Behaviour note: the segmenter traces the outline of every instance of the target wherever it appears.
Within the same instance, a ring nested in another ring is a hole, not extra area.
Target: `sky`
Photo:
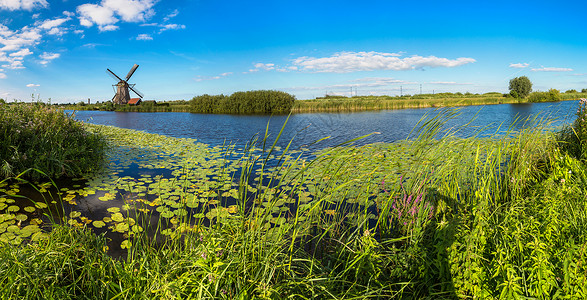
[[[135,63],[140,65],[129,81],[148,100],[187,100],[202,94],[231,94],[238,91],[259,90],[279,90],[295,95],[297,99],[311,99],[326,95],[390,95],[453,92],[471,93],[508,92],[509,79],[520,76],[530,77],[535,91],[581,89],[587,88],[587,25],[585,15],[587,3],[580,1],[392,1],[305,1],[133,0],[0,0],[0,98],[10,101],[38,100],[55,103],[73,103],[89,99],[93,102],[112,100],[116,81],[105,72],[107,68],[123,78]]]

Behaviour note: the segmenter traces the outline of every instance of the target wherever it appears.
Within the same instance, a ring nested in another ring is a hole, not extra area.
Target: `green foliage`
[[[236,92],[229,96],[220,95],[212,96],[206,94],[201,96],[194,97],[191,101],[191,112],[198,113],[218,113],[241,114],[280,114],[289,113],[295,102],[295,97],[291,95],[280,91],[260,90],[258,91]]]
[[[52,178],[63,176],[77,176],[98,170],[104,160],[105,143],[100,135],[96,133],[89,132],[81,122],[74,120],[73,115],[67,115],[61,110],[42,104],[20,104],[0,105],[0,178],[15,176],[31,168],[39,170]],[[29,172],[24,176],[36,178],[42,175],[37,172]]]
[[[555,89],[551,89],[547,92],[532,92],[528,97],[528,101],[531,102],[553,102],[560,101],[561,99],[560,91]]]
[[[449,135],[441,139],[433,138],[446,133],[440,129],[456,114],[446,111],[438,116],[421,120],[417,138],[396,143],[341,147],[321,150],[310,161],[272,147],[257,149],[253,146],[241,154],[227,148],[223,157],[218,149],[196,144],[193,140],[171,138],[114,128],[106,129],[114,146],[113,163],[128,164],[121,156],[152,157],[135,163],[150,168],[168,168],[171,161],[184,162],[172,169],[174,178],[111,178],[120,186],[101,189],[119,189],[125,200],[125,206],[108,208],[111,218],[92,222],[100,227],[108,226],[125,237],[124,246],[129,248],[125,261],[104,255],[106,239],[76,228],[84,226],[81,212],[71,211],[67,227],[55,225],[49,239],[18,246],[7,244],[0,246],[0,298],[121,299],[139,298],[172,299],[281,299],[285,298],[318,299],[444,299],[467,298],[498,299],[584,299],[587,295],[587,172],[584,162],[560,150],[552,133],[545,133],[538,123],[518,134],[501,137],[460,139]],[[138,225],[153,228],[151,232],[129,229]],[[138,212],[150,207],[159,213],[147,212],[144,219]],[[16,220],[11,222],[7,229],[16,232]],[[156,199],[146,198],[155,189]],[[104,178],[95,178],[92,182],[104,183]],[[221,158],[234,157],[234,161]]]
[[[577,90],[573,89],[568,89],[570,90],[565,91],[565,93],[577,93]]]
[[[581,93],[587,93],[587,88],[586,90],[585,88],[581,90]]]
[[[509,89],[512,94],[512,96],[516,97],[512,92],[516,93],[517,97],[524,98],[528,96],[532,90],[532,84],[529,78],[525,76],[520,76],[522,77],[517,77],[510,80],[509,85]]]

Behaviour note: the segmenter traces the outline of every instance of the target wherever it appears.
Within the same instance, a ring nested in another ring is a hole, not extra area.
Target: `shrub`
[[[570,90],[565,91],[565,93],[577,93],[577,90],[573,89],[568,89]]]
[[[550,102],[559,101],[561,100],[560,95],[560,91],[555,89],[551,89],[547,92],[534,92],[532,93],[528,96],[529,102]]]
[[[38,169],[53,179],[62,176],[77,176],[97,170],[102,165],[106,145],[104,139],[98,134],[88,132],[83,124],[61,110],[42,104],[18,104],[0,106],[0,178],[4,178],[14,176],[31,168]],[[42,176],[37,172],[30,172],[23,176],[31,178],[37,178]]]
[[[227,97],[223,95],[216,95],[212,96],[207,94],[195,97],[191,101],[191,112],[198,113],[218,113],[241,114],[253,113],[270,114],[276,113],[278,114],[289,113],[295,101],[295,97],[287,93],[279,91],[261,90],[257,91],[236,92]]]

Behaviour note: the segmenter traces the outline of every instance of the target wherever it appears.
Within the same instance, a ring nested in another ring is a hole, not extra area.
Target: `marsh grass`
[[[266,135],[257,143],[252,143],[239,158],[237,172],[227,165],[218,187],[238,179],[238,191],[230,196],[217,189],[218,203],[195,207],[186,206],[192,191],[186,186],[177,206],[169,206],[168,211],[197,210],[171,218],[157,217],[151,234],[143,222],[150,222],[157,214],[150,212],[142,219],[137,207],[121,216],[129,227],[139,225],[144,229],[128,233],[128,253],[116,260],[105,253],[106,237],[92,234],[88,227],[55,225],[48,239],[33,243],[1,246],[0,275],[2,298],[57,299],[76,298],[97,299],[207,299],[293,299],[486,298],[517,299],[528,297],[542,299],[587,297],[587,192],[585,162],[559,149],[555,134],[543,131],[539,124],[516,134],[510,133],[500,137],[460,139],[453,136],[456,129],[444,126],[455,113],[447,111],[422,121],[414,139],[391,144],[345,145],[321,151],[311,160],[277,151]],[[222,201],[232,196],[236,202],[232,208],[222,207]],[[224,152],[223,157],[239,156],[230,149]],[[193,213],[207,214],[207,218],[196,218]],[[182,185],[181,176],[171,184]],[[187,163],[186,171],[197,168]]]
[[[41,174],[45,174],[52,178],[57,178],[62,176],[71,177],[98,171],[102,165],[105,148],[105,142],[99,133],[91,133],[85,128],[83,123],[74,120],[73,115],[64,114],[62,110],[56,109],[41,103],[31,104],[17,103],[0,105],[0,158],[0,178],[13,177],[29,169],[36,169],[43,172],[30,172],[23,174],[37,180]]]

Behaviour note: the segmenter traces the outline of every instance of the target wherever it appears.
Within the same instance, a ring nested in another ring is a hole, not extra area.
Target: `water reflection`
[[[177,137],[195,138],[204,143],[212,145],[219,145],[230,142],[242,147],[256,134],[261,140],[269,123],[270,140],[278,135],[288,116],[244,115],[224,115],[177,113],[168,112],[162,113],[114,112],[79,111],[76,115],[77,119],[96,124],[110,125]],[[336,145],[355,138],[375,132],[381,133],[361,140],[358,144],[381,142],[391,142],[407,138],[412,130],[423,116],[436,114],[437,110],[433,108],[413,109],[343,113],[312,113],[291,115],[278,144],[284,147],[293,138],[292,149],[307,147],[312,150]],[[481,106],[473,106],[458,108],[459,116],[447,123],[447,128],[458,128],[468,123],[467,128],[461,128],[456,135],[465,137],[475,134],[483,127],[486,136],[497,131],[506,132],[511,125],[514,130],[520,130],[532,123],[516,121],[543,117],[555,120],[553,126],[567,124],[572,122],[578,101],[564,101],[556,103],[508,104]],[[313,142],[326,137],[330,138],[317,144]]]

